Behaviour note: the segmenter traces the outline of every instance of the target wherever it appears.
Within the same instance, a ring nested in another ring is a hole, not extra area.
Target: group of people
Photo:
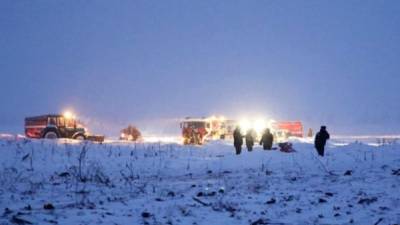
[[[249,129],[244,136],[243,136],[241,132],[240,127],[236,127],[233,134],[234,140],[234,144],[236,152],[237,155],[241,153],[242,149],[243,142],[243,138],[245,138],[246,148],[247,146],[248,151],[252,151],[253,149],[254,144],[256,136],[256,133],[254,129]],[[272,134],[269,129],[265,129],[263,133],[259,144],[262,145],[264,150],[271,150],[272,148],[273,140],[274,138]]]
[[[245,138],[246,147],[249,152],[253,150],[253,148],[256,136],[256,133],[254,129],[249,129],[243,137],[239,125],[234,131],[233,135],[234,139],[234,145],[237,155],[241,154],[243,142],[243,138]],[[320,131],[315,135],[314,145],[316,149],[319,156],[323,157],[324,155],[326,142],[330,137],[330,136],[326,129],[326,126],[321,126]],[[267,127],[263,133],[259,144],[262,145],[264,150],[271,150],[274,138],[273,134],[271,132]]]

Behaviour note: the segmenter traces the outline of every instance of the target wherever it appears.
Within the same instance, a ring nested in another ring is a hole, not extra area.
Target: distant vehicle
[[[302,122],[298,121],[281,121],[277,122],[273,122],[272,124],[272,128],[275,130],[278,130],[285,133],[287,137],[298,137],[302,138],[304,135],[303,127]]]
[[[140,131],[134,126],[133,125],[129,125],[129,126],[121,130],[120,139],[120,140],[135,141],[139,140],[142,136]]]
[[[233,125],[231,124],[232,120],[227,120],[223,117],[210,116],[212,117],[205,117],[197,118],[187,117],[182,121],[180,125],[182,130],[183,143],[186,145],[190,144],[201,145],[208,140],[215,140],[224,139],[232,136],[233,132]]]
[[[210,140],[226,139],[225,138],[229,135],[228,130],[233,136],[233,129],[228,125],[230,125],[226,119],[224,118],[226,117],[220,117],[212,116],[204,119],[207,123],[207,134],[206,138]]]
[[[80,140],[90,140],[94,141],[103,142],[104,140],[104,136],[98,135],[89,135],[86,130],[77,120],[72,117],[67,115],[55,114],[50,114],[38,116],[25,118],[25,135],[30,138],[43,138],[47,139],[66,138]]]
[[[222,130],[221,139],[233,139],[233,135],[234,129],[238,126],[238,122],[235,120],[229,119],[225,119],[222,124],[221,128]]]
[[[182,121],[180,125],[182,130],[183,144],[187,145],[192,144],[197,145],[201,145],[205,142],[205,138],[209,133],[211,126],[210,122],[205,118],[187,118],[183,121]]]

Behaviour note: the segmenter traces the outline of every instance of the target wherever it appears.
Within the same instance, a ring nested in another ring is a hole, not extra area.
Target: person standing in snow
[[[260,141],[260,145],[263,145],[263,149],[266,150],[270,150],[272,149],[273,139],[274,139],[273,136],[268,128],[264,131],[264,132]]]
[[[313,137],[313,132],[312,128],[309,128],[307,136],[308,137],[310,138]]]
[[[237,126],[234,131],[233,135],[234,139],[234,146],[236,150],[236,154],[239,155],[241,152],[242,147],[243,143],[243,137],[241,133],[240,127]]]
[[[252,151],[254,144],[254,135],[255,131],[253,129],[249,129],[247,132],[245,137],[246,143],[247,148],[249,152]]]
[[[323,157],[324,155],[324,150],[326,143],[326,142],[330,137],[330,136],[326,129],[326,126],[321,126],[320,131],[316,134],[314,144],[317,151],[320,156]]]

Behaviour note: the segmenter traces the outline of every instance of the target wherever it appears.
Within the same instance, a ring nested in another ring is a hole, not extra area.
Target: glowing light
[[[65,111],[63,115],[66,119],[74,119],[75,117],[75,115],[70,111]]]
[[[245,119],[241,119],[243,120],[240,120],[239,125],[240,128],[243,133],[246,133],[251,127],[251,122],[250,124],[249,120]]]
[[[261,134],[265,129],[267,126],[267,124],[265,120],[261,118],[256,120],[255,120],[253,124],[253,129],[258,133],[256,134]]]

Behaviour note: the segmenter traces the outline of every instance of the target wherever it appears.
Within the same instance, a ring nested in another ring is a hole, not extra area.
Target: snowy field
[[[199,224],[365,224],[400,224],[400,145],[395,142],[368,144],[362,143],[330,142],[324,159],[317,157],[310,140],[294,141],[295,153],[285,153],[278,151],[263,151],[258,145],[253,152],[245,151],[237,157],[230,143],[214,142],[201,147],[182,146],[177,144],[143,143],[139,144],[125,143],[108,143],[100,144],[63,140],[30,140],[4,135],[0,139],[0,224]]]

